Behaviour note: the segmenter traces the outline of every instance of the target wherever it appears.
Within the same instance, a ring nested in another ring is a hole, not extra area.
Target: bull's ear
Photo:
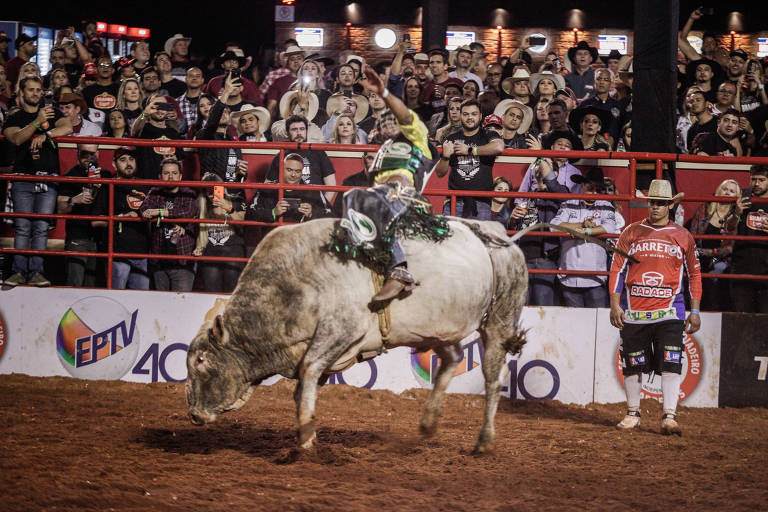
[[[215,340],[220,344],[223,340],[224,335],[223,326],[223,322],[222,315],[220,314],[215,317],[213,327],[213,335]]]

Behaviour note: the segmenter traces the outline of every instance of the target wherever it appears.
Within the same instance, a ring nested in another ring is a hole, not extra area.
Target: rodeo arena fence
[[[115,258],[144,258],[246,263],[247,258],[114,253],[115,222],[149,222],[145,219],[114,216],[115,185],[167,186],[167,182],[147,179],[87,178],[5,174],[2,179],[12,181],[99,184],[107,189],[110,216],[0,212],[3,218],[107,221],[107,252],[78,252],[50,249],[62,246],[63,222],[49,235],[49,250],[22,250],[10,248],[6,237],[0,253],[46,256],[74,256],[106,259],[106,290],[20,287],[2,292],[0,311],[0,373],[24,373],[41,376],[68,375],[80,378],[119,379],[141,382],[180,381],[186,378],[185,353],[203,318],[226,303],[227,295],[112,290],[112,263]],[[624,400],[618,350],[618,331],[610,326],[609,310],[550,307],[526,307],[521,321],[529,330],[529,342],[520,355],[508,358],[509,377],[503,388],[505,396],[529,399],[556,399],[566,403],[619,402]],[[632,152],[564,152],[537,150],[505,150],[494,166],[494,176],[504,176],[518,186],[529,165],[538,157],[580,159],[576,167],[600,166],[615,182],[618,194],[566,194],[531,192],[487,192],[448,190],[447,177],[432,176],[423,193],[440,214],[444,198],[449,198],[451,214],[455,213],[457,197],[489,197],[605,200],[619,203],[627,224],[645,218],[647,211],[635,194],[639,171],[661,178],[673,167],[678,188],[686,193],[682,201],[687,219],[702,202],[735,202],[738,198],[711,195],[722,180],[731,178],[748,187],[749,165],[768,164],[768,158],[702,156]],[[281,200],[286,189],[343,192],[353,187],[284,184],[284,157],[295,150],[325,151],[333,162],[338,182],[361,167],[360,154],[377,150],[379,146],[305,143],[257,143],[222,141],[154,140],[74,137],[57,138],[62,171],[76,164],[76,144],[98,144],[100,167],[111,169],[112,151],[121,146],[185,147],[184,180],[173,184],[196,189],[220,186],[246,191],[246,205],[257,190],[277,190]],[[686,353],[681,397],[682,405],[705,407],[730,406],[768,406],[768,315],[704,312],[701,332],[685,336]],[[430,387],[438,362],[437,355],[398,348],[332,377],[329,382],[400,392],[413,387]],[[201,182],[196,148],[240,148],[250,166],[246,182]],[[448,392],[483,393],[483,379],[479,369],[482,347],[477,335],[463,340],[463,358]],[[159,218],[161,223],[226,223],[237,226],[273,226],[285,223],[280,217],[275,223],[240,220]],[[767,280],[768,275],[703,273],[703,279]],[[694,235],[696,239],[768,241],[768,236]],[[279,156],[279,183],[263,183],[263,176],[275,155]],[[607,271],[530,269],[530,273],[608,275]],[[661,399],[660,379],[649,381],[643,381],[643,397]],[[525,236],[570,237],[568,233],[535,231]],[[83,343],[90,343],[91,358],[83,361]],[[617,234],[603,234],[598,238],[619,238]],[[768,205],[768,200],[753,198],[754,202]],[[100,322],[92,319],[97,309]]]

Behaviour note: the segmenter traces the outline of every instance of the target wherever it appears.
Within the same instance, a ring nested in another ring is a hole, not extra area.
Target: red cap
[[[491,125],[496,125],[503,128],[503,123],[502,118],[494,114],[492,114],[485,117],[483,123],[483,128],[487,127]]]
[[[87,62],[89,63],[86,63],[83,70],[83,74],[87,77],[92,76],[98,76],[97,68],[96,64],[92,62]]]

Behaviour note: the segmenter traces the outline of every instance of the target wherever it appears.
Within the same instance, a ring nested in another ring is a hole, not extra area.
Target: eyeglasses
[[[98,67],[111,68],[112,66],[112,65],[108,63],[103,63],[103,62],[98,64]]]

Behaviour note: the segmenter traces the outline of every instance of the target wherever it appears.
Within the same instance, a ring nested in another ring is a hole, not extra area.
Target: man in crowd
[[[41,105],[43,92],[41,79],[35,77],[26,77],[19,84],[20,109],[8,117],[4,125],[3,134],[9,142],[15,146],[14,174],[59,175],[59,162],[58,151],[53,138],[69,135],[72,131],[70,121],[49,105]],[[25,181],[15,181],[10,189],[15,212],[49,214],[56,210],[56,188],[50,184]],[[49,224],[45,219],[14,218],[14,249],[46,250]],[[14,286],[28,282],[37,286],[50,286],[50,282],[43,274],[43,257],[16,254],[13,261],[12,274],[4,283],[8,286]]]
[[[181,163],[174,158],[167,158],[161,162],[159,176],[160,180],[171,182],[170,186],[162,187],[154,187],[150,190],[139,211],[143,218],[151,221],[152,237],[152,254],[191,256],[195,245],[196,231],[196,224],[162,222],[163,219],[181,218],[186,219],[198,217],[197,194],[193,189],[171,184],[182,180]],[[170,260],[162,259],[157,262],[157,267],[153,273],[156,290],[192,291],[194,279],[193,262],[189,260]],[[160,222],[155,221],[159,218]]]
[[[144,41],[138,41],[131,44],[130,54],[134,61],[133,65],[136,73],[140,75],[143,70],[150,65],[150,59],[151,55],[148,43]]]
[[[326,141],[331,141],[333,131],[336,125],[336,121],[340,115],[347,115],[354,119],[356,124],[363,120],[368,110],[368,102],[364,96],[355,94],[350,97],[337,93],[328,98],[326,105],[326,110],[329,116],[328,120],[322,127],[322,134]],[[357,134],[359,143],[366,144],[368,135],[364,130],[357,126]]]
[[[598,58],[598,49],[590,46],[586,41],[581,41],[576,45],[568,50],[568,57],[572,63],[572,71],[566,75],[565,79],[568,86],[575,94],[577,99],[580,101],[584,100],[594,95],[594,89],[595,77],[594,72],[591,66]]]
[[[508,99],[500,101],[497,106],[494,113],[502,119],[503,123],[503,129],[502,136],[505,149],[528,149],[527,136],[533,117],[533,113],[530,107],[521,103],[516,100]]]
[[[190,57],[189,47],[192,39],[177,33],[166,41],[164,45],[165,53],[170,56],[173,77],[183,78],[188,68],[194,66],[195,64]]]
[[[741,156],[740,145],[735,148],[734,143],[738,144],[737,135],[741,113],[735,109],[730,108],[717,117],[717,130],[714,132],[698,134],[691,144],[691,153],[706,156]]]
[[[138,138],[159,140],[166,139],[181,139],[180,135],[176,128],[168,122],[168,118],[173,112],[173,107],[167,100],[165,96],[155,96],[149,100],[142,114],[134,122],[131,129],[131,137]],[[153,169],[158,169],[162,160],[175,155],[177,159],[183,158],[183,148],[152,146],[138,148],[139,160],[139,170],[143,173],[151,173]],[[143,174],[139,176],[146,179],[153,179],[155,176]]]
[[[356,69],[350,64],[343,64],[337,68],[337,75],[335,85],[335,94],[346,94],[351,95],[356,94],[360,89],[356,85]]]
[[[717,62],[704,59],[699,59],[688,64],[686,68],[687,81],[697,86],[704,94],[707,101],[714,104],[717,100],[717,93],[719,85],[724,81],[724,74],[721,67]]]
[[[88,110],[85,100],[79,95],[67,92],[62,95],[59,100],[59,108],[64,116],[68,118],[72,126],[73,130],[72,134],[75,136],[88,137],[99,137],[103,134],[101,128],[96,124],[82,117]]]
[[[494,90],[499,97],[502,97],[501,80],[503,69],[501,65],[497,63],[493,63],[488,65],[486,75],[485,87],[483,88],[486,90]]]
[[[37,37],[31,37],[24,33],[20,33],[15,42],[16,56],[10,59],[4,65],[8,81],[14,86],[18,79],[21,66],[37,55]]]
[[[103,196],[108,195],[108,189],[98,184],[64,183],[59,187],[58,204],[58,213],[77,215],[93,215],[94,203]],[[65,250],[76,252],[96,252],[104,245],[103,230],[93,227],[90,220],[67,219],[65,225],[66,234],[65,241]],[[66,266],[66,285],[76,287],[95,287],[97,283],[97,258],[80,256],[68,256]],[[77,177],[108,178],[112,176],[108,171],[98,168],[98,145],[78,144],[78,163],[65,173],[65,177]]]
[[[429,80],[428,71],[429,73],[429,56],[425,53],[418,53],[414,54],[414,75],[419,81],[422,86],[426,85]]]
[[[286,58],[286,67],[289,73],[275,80],[266,93],[266,106],[275,120],[278,116],[278,104],[283,95],[289,90],[291,85],[296,81],[298,71],[304,60],[305,55],[303,50],[297,46],[291,46],[286,49],[284,54]]]
[[[621,112],[621,107],[620,103],[609,95],[610,90],[614,80],[614,75],[608,68],[601,68],[594,72],[594,96],[585,100],[580,103],[579,108],[586,108],[592,106],[605,110],[611,113],[611,121],[609,125],[602,128],[603,133],[608,132],[614,141],[618,141],[620,127],[619,124],[619,119]]]
[[[691,125],[686,134],[687,148],[691,148],[694,138],[701,133],[709,133],[717,131],[717,120],[710,112],[710,106],[704,93],[699,90],[694,90],[688,95],[689,109],[691,115],[695,118],[695,122]]]
[[[726,69],[728,80],[737,85],[737,87],[744,78],[746,74],[746,65],[749,57],[746,51],[740,48],[733,50],[729,53],[728,65]]]
[[[413,55],[407,52],[412,46],[411,41],[403,41],[399,44],[397,53],[392,61],[388,78],[387,86],[390,92],[402,98],[405,80],[409,77],[414,75],[414,68],[415,64]]]
[[[84,88],[82,92],[84,98],[89,108],[101,111],[102,115],[101,118],[105,120],[108,112],[116,107],[117,103],[117,98],[120,87],[120,83],[113,80],[114,69],[111,60],[109,56],[101,56],[96,60],[97,72],[97,82]]]
[[[128,289],[148,290],[150,283],[146,258],[115,258],[113,262],[112,285],[114,289]],[[149,225],[144,222],[126,222],[116,221],[113,233],[114,252],[144,254],[149,253]],[[114,197],[114,215],[121,217],[136,218],[140,215],[139,210],[146,196],[147,187],[128,184],[115,186]],[[134,147],[120,147],[114,151],[113,160],[117,178],[125,180],[137,178],[137,153]],[[109,215],[108,193],[100,193],[94,204],[92,215]],[[107,221],[91,221],[94,227],[107,227]]]
[[[140,85],[145,98],[158,94],[159,94],[161,81],[160,80],[160,76],[155,67],[151,66],[147,66],[142,72],[140,76]]]
[[[433,78],[425,84],[422,92],[421,99],[424,104],[430,105],[435,110],[442,108],[445,104],[445,87],[451,78],[448,72],[447,56],[445,51],[441,49],[437,49],[429,52],[429,70],[431,71]]]
[[[456,66],[455,70],[449,73],[449,76],[460,79],[463,83],[468,80],[474,80],[478,87],[478,92],[482,92],[484,89],[482,80],[475,74],[470,71],[474,52],[467,46],[461,46],[456,51]]]
[[[712,114],[717,115],[727,110],[735,107],[734,103],[735,103],[737,88],[736,84],[726,81],[718,86],[716,97],[717,101],[712,108]]]
[[[556,225],[576,230],[590,236],[617,233],[615,211],[611,202],[603,200],[574,200],[565,200],[550,223]],[[565,307],[605,308],[609,306],[608,293],[605,284],[606,280],[605,276],[571,275],[559,275]],[[559,270],[583,270],[606,271],[607,251],[600,245],[573,238],[564,238],[561,243],[561,251],[559,263]],[[602,168],[591,167],[584,176],[574,175],[571,180],[582,185],[581,192],[585,194],[605,194],[605,182]]]
[[[246,58],[243,53],[238,47],[233,50],[229,50],[220,55],[217,61],[219,66],[223,72],[222,74],[212,78],[205,87],[205,93],[217,97],[220,95],[225,79],[233,70],[239,71],[246,61]],[[240,76],[240,80],[242,84],[242,96],[245,101],[258,105],[262,105],[262,95],[257,85],[251,80],[244,76]]]
[[[330,160],[324,151],[301,149],[294,152],[304,159],[304,165],[302,173],[302,181],[307,184],[336,186],[335,170]],[[290,141],[299,143],[306,142],[307,138],[308,123],[305,117],[291,116],[285,121]],[[266,182],[277,182],[279,175],[279,154],[272,161],[266,176]],[[332,192],[325,192],[326,197],[330,202],[336,193]]]
[[[187,71],[185,79],[186,86],[186,90],[177,100],[183,117],[185,121],[185,125],[188,129],[193,126],[197,119],[197,113],[198,103],[204,82],[204,77],[200,68],[194,67],[190,67]]]
[[[688,231],[670,220],[670,213],[683,194],[672,196],[672,186],[667,180],[652,180],[648,194],[648,218],[625,227],[618,241],[617,248],[632,256],[634,261],[618,253],[614,254],[610,275],[610,320],[612,325],[620,330],[622,364],[627,403],[627,414],[617,427],[622,430],[631,430],[640,426],[640,402],[642,386],[642,374],[653,372],[660,374],[663,399],[662,433],[682,435],[676,416],[676,409],[680,391],[683,352],[683,330],[694,334],[701,326],[699,308],[702,290],[700,266],[696,253],[695,239]],[[686,320],[683,276],[685,271],[690,294],[691,311]]]
[[[547,108],[548,116],[550,124],[551,132],[572,131],[570,126],[568,123],[568,113],[569,113],[567,105],[561,97],[557,97],[552,101],[550,102]]]
[[[740,198],[734,207],[737,217],[733,217],[728,230],[729,234],[735,226],[738,236],[768,236],[768,204],[752,203],[749,195]],[[750,274],[765,275],[768,264],[768,242],[752,240],[736,240],[732,255],[732,272],[736,274]],[[731,297],[735,311],[749,313],[768,313],[768,281],[759,281],[732,280]],[[750,170],[750,188],[751,198],[768,199],[768,165],[753,165]]]
[[[531,93],[529,84],[530,78],[530,74],[524,67],[518,67],[514,72],[512,76],[504,79],[501,84],[502,89],[504,93],[504,97],[516,100],[530,107],[534,105],[535,99]]]
[[[65,50],[61,47],[56,46],[51,49],[49,58],[50,68],[49,72],[43,77],[44,85],[45,89],[50,89],[50,82],[51,74],[56,70],[65,68],[66,61],[67,59]]]
[[[443,153],[435,169],[437,176],[442,177],[449,173],[449,190],[468,190],[489,191],[493,189],[493,175],[492,170],[495,158],[504,151],[504,142],[495,132],[483,130],[480,124],[482,119],[479,102],[467,99],[461,106],[461,130],[448,135],[443,144]],[[490,220],[490,198],[457,197],[455,216],[483,220]],[[451,214],[451,201],[447,200],[444,206],[443,212],[446,216]]]
[[[154,66],[158,73],[160,80],[160,89],[162,94],[177,98],[183,94],[186,88],[185,83],[173,76],[171,72],[172,68],[170,57],[166,52],[156,52],[154,59]]]

